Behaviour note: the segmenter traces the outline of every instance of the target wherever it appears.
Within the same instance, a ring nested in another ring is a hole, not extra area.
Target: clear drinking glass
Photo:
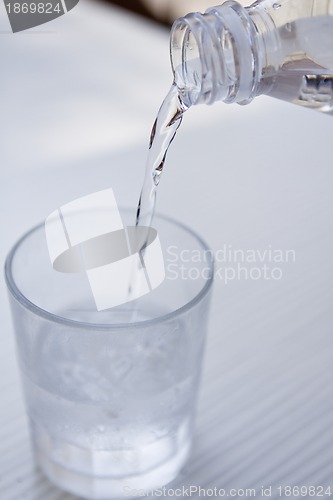
[[[194,410],[201,368],[213,272],[212,254],[204,242],[191,230],[167,217],[155,216],[154,226],[158,232],[164,256],[166,278],[160,286],[141,298],[105,311],[96,310],[85,273],[70,274],[55,272],[50,263],[43,224],[39,225],[23,236],[10,252],[6,262],[5,271],[16,337],[19,362],[36,459],[44,473],[59,487],[85,498],[100,499],[130,495],[131,490],[158,488],[175,478],[189,455],[193,425]],[[122,212],[123,220],[129,226],[133,221],[133,212]]]

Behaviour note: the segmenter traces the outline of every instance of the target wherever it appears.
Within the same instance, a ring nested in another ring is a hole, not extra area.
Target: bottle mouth
[[[175,83],[178,88],[184,102],[188,106],[201,103],[210,104],[227,97],[231,74],[234,70],[230,70],[233,60],[233,54],[230,58],[229,68],[227,68],[227,53],[230,52],[231,44],[226,48],[225,52],[221,51],[221,45],[230,35],[225,28],[223,20],[216,16],[213,9],[208,9],[204,14],[198,13],[191,13],[175,21],[171,29],[170,54]]]
[[[246,10],[237,1],[230,0],[219,6],[210,8],[204,14],[198,13],[191,13],[175,21],[171,29],[170,46],[170,54],[175,83],[186,107],[199,103],[212,104],[217,101],[223,101],[227,103],[237,102],[241,104],[245,104],[251,101],[256,93],[256,75],[260,75],[259,59],[255,56],[258,52],[255,28]]]
[[[171,29],[170,46],[170,55],[172,68],[174,76],[174,82],[178,89],[184,104],[188,107],[198,103],[200,99],[202,86],[203,71],[199,46],[199,42],[196,37],[193,27],[193,22],[195,19],[196,14],[188,14],[187,16],[177,19],[174,23]]]

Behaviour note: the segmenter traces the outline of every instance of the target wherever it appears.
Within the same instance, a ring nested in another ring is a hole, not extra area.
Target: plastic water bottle
[[[171,34],[171,57],[175,81],[183,101],[188,106],[199,103],[211,104],[217,101],[232,103],[247,104],[259,95],[267,95],[333,115],[333,0],[260,0],[245,8],[236,1],[232,0],[207,10],[205,14],[191,13],[175,21]]]

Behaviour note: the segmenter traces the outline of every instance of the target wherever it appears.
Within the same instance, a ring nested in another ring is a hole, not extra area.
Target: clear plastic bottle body
[[[236,102],[242,104],[248,103],[257,95],[264,94],[328,113],[333,115],[333,0],[261,0],[245,8],[235,1],[231,0],[219,6],[207,10],[205,14],[192,13],[176,21],[172,29],[171,38],[171,57],[175,78],[175,82],[188,106],[202,102],[209,104],[219,100],[229,103]]]

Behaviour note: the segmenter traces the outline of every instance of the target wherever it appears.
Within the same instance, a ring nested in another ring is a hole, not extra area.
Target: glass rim
[[[166,221],[176,226],[191,235],[194,239],[198,241],[205,252],[209,252],[211,257],[207,262],[209,266],[209,276],[204,280],[204,284],[200,289],[192,298],[179,308],[160,316],[151,319],[128,323],[92,323],[70,319],[50,312],[38,306],[32,302],[21,292],[14,279],[12,272],[12,268],[13,260],[17,251],[21,245],[30,235],[44,226],[44,222],[37,224],[23,234],[12,247],[7,256],[5,262],[4,270],[7,289],[11,294],[21,305],[35,314],[51,322],[69,326],[70,327],[91,330],[108,330],[127,329],[141,327],[148,327],[155,324],[163,322],[178,316],[191,309],[206,296],[213,283],[214,275],[214,258],[212,252],[206,242],[194,231],[186,225],[178,221],[171,217],[157,213],[153,216]]]

